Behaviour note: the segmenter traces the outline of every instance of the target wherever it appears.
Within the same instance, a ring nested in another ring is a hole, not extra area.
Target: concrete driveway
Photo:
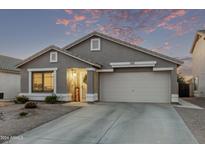
[[[144,104],[122,103],[98,103],[93,105],[89,105],[81,109],[66,115],[23,134],[24,140],[13,140],[9,143],[40,143],[38,144],[47,143],[60,143],[86,143],[84,144],[94,143],[140,143],[197,143],[196,139],[193,136],[180,117],[171,105],[165,104]]]

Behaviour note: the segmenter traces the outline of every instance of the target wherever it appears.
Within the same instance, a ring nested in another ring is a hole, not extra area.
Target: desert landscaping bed
[[[0,102],[0,143],[4,142],[5,141],[4,137],[13,136],[17,136],[42,124],[57,118],[75,110],[79,109],[81,107],[71,106],[65,106],[62,104],[52,104],[38,103],[38,108],[32,109],[26,109],[24,108],[24,104],[15,104],[11,102]],[[21,116],[20,113],[24,113]]]
[[[203,108],[205,108],[205,97],[186,97],[188,98],[184,98],[182,99],[191,103],[199,106]]]
[[[205,144],[205,109],[199,109],[181,108],[175,107],[176,110],[182,118],[192,133],[200,144]],[[194,103],[190,101],[189,102],[197,105],[201,107],[205,107],[202,100],[200,101],[195,101],[195,103]],[[187,98],[186,100],[188,101]]]

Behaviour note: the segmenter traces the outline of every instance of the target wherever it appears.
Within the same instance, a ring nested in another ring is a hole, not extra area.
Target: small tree
[[[184,78],[181,74],[180,72],[178,75],[177,73],[177,82],[180,84],[185,84],[186,83]]]

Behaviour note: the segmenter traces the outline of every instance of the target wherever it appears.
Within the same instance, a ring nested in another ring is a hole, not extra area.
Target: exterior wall
[[[111,62],[127,62],[132,61],[130,62],[141,61],[157,61],[157,63],[156,67],[174,67],[177,65],[175,64],[167,61],[160,58],[154,57],[145,53],[139,52],[135,50],[119,44],[101,38],[101,50],[99,51],[90,51],[90,39],[87,40],[69,49],[68,52],[75,55],[75,54],[85,58],[86,59],[90,59],[99,64],[103,65],[103,69],[110,68],[111,68],[110,63]]]
[[[194,94],[195,96],[204,97],[205,97],[205,42],[204,37],[201,37],[196,43],[195,47],[193,51],[192,60],[192,71],[193,77],[198,77],[199,80],[198,91],[195,91]]]
[[[9,73],[0,72],[0,92],[3,92],[4,94],[4,98],[5,100],[9,99],[7,100],[13,99],[19,94],[20,90],[20,76],[19,74],[15,74]]]
[[[99,73],[95,72],[94,75],[94,82],[93,80],[94,84],[94,93],[98,93],[98,89],[99,79]]]
[[[88,87],[86,96],[86,100],[89,102],[97,101],[98,99],[98,73],[94,71],[96,70],[94,69],[88,69],[87,72],[87,83]]]
[[[92,66],[75,59],[63,54],[58,52],[58,62],[52,63],[50,63],[50,52],[54,51],[52,49],[51,51],[44,54],[37,58],[22,66],[21,67],[21,93],[24,94],[29,93],[29,74],[28,69],[39,68],[57,68],[56,75],[56,85],[57,85],[56,89],[56,93],[59,95],[63,95],[63,96],[68,94],[67,77],[67,69],[70,68],[88,68]],[[40,94],[42,95],[42,100],[45,95],[42,94]],[[32,97],[34,95],[33,93]]]

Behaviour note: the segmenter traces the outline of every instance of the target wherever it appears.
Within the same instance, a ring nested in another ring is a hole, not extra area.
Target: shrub
[[[27,102],[24,107],[24,108],[28,109],[37,108],[37,103],[33,102]]]
[[[50,104],[54,104],[58,101],[58,97],[55,95],[50,95],[52,96],[48,96],[45,98],[45,102]]]
[[[17,104],[24,104],[29,101],[29,98],[25,96],[17,96],[15,100],[13,101]]]
[[[26,112],[21,112],[20,111],[19,116],[23,116],[21,117],[28,115],[28,113]]]

